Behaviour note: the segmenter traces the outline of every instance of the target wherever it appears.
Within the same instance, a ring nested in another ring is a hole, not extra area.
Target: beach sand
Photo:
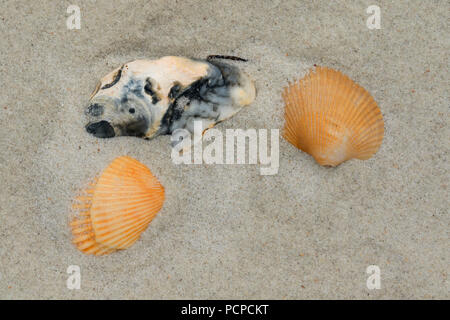
[[[448,274],[449,260],[449,73],[448,1],[376,1],[381,9],[381,30],[368,30],[366,8],[374,1],[226,1],[21,1],[2,2],[0,17],[0,66],[1,74],[0,109],[0,299],[304,299],[375,299],[450,298]],[[260,175],[260,165],[174,165],[171,159],[169,135],[149,141],[131,137],[98,140],[85,132],[83,110],[98,79],[126,61],[172,55],[203,58],[211,54],[237,55],[249,59],[248,63],[235,63],[254,78],[258,96],[252,105],[216,127],[224,133],[226,129],[281,129],[283,125],[282,89],[288,82],[303,76],[315,63],[341,70],[368,90],[378,103],[385,120],[385,137],[379,152],[368,161],[350,160],[335,168],[320,167],[309,154],[301,152],[279,137],[280,167],[276,175]],[[72,245],[69,223],[71,200],[117,156],[130,155],[148,166],[166,188],[166,200],[162,209],[132,248],[103,257],[85,256]],[[66,26],[67,6],[77,4],[81,11],[81,30],[69,30]],[[69,290],[66,285],[69,265],[79,265],[81,272],[81,290]],[[366,286],[368,265],[380,266],[381,289],[369,290]]]

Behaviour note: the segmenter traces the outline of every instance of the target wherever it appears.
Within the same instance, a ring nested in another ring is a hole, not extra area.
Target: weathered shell
[[[126,63],[112,71],[100,80],[93,93],[85,110],[85,114],[89,117],[86,130],[95,136],[101,138],[109,138],[117,136],[136,136],[148,139],[165,134],[169,134],[178,129],[186,129],[192,133],[194,120],[202,122],[203,128],[208,128],[232,116],[255,99],[256,92],[254,84],[248,75],[238,69],[235,65],[231,65],[218,61],[194,59],[172,56],[169,56],[154,60],[137,60]]]

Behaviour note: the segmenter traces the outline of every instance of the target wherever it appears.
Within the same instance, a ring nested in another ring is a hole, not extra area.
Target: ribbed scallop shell
[[[301,80],[293,83],[286,87],[283,93],[283,97],[285,104],[285,124],[283,136],[287,141],[303,151],[312,155],[319,164],[324,165],[335,166],[351,158],[368,159],[377,152],[382,142],[384,133],[384,124],[381,112],[371,95],[362,87],[340,72],[326,67],[317,67]]]
[[[125,249],[131,246],[139,237],[164,204],[164,188],[145,165],[134,159],[127,156],[123,156],[115,159],[104,171],[98,179],[85,191],[85,195],[78,198],[73,207],[80,214],[71,222],[72,232],[74,237],[73,241],[80,250],[87,254],[103,255],[119,249]]]

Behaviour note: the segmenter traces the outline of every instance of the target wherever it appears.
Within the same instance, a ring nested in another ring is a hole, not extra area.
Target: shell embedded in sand
[[[285,124],[283,136],[287,141],[303,151],[312,155],[319,164],[324,165],[335,166],[345,161],[353,158],[362,159],[368,159],[377,152],[382,142],[384,133],[384,124],[381,112],[371,95],[362,87],[340,72],[326,67],[317,67],[301,80],[291,84],[284,89],[283,96],[285,104]]]
[[[138,161],[128,156],[123,156],[117,158],[106,168],[98,179],[85,191],[86,195],[79,197],[73,207],[78,212],[78,216],[71,223],[72,232],[74,237],[73,242],[83,253],[99,255],[106,254],[119,249],[125,249],[131,246],[139,237],[161,208],[164,201],[164,188],[147,167]]]
[[[110,138],[120,136],[134,136],[148,139],[171,133],[178,129],[185,129],[193,133],[193,122],[198,121],[202,123],[203,128],[208,128],[229,118],[254,101],[256,94],[255,84],[249,76],[235,65],[225,63],[219,59],[236,58],[224,56],[211,56],[206,60],[172,56],[167,56],[153,60],[136,60],[124,64],[103,77],[93,92],[85,109],[85,114],[87,118],[86,131],[98,138]]]

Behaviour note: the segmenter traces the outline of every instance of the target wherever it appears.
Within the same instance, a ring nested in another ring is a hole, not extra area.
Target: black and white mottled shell
[[[87,131],[97,137],[104,138],[127,135],[149,138],[164,134],[171,134],[175,129],[183,128],[193,132],[193,121],[201,120],[204,128],[209,128],[237,113],[241,108],[250,104],[255,98],[256,93],[253,81],[235,66],[212,60],[195,60],[182,57],[168,56],[155,60],[137,60],[124,64],[101,79],[91,97],[85,112],[89,118],[89,122],[86,126]]]

